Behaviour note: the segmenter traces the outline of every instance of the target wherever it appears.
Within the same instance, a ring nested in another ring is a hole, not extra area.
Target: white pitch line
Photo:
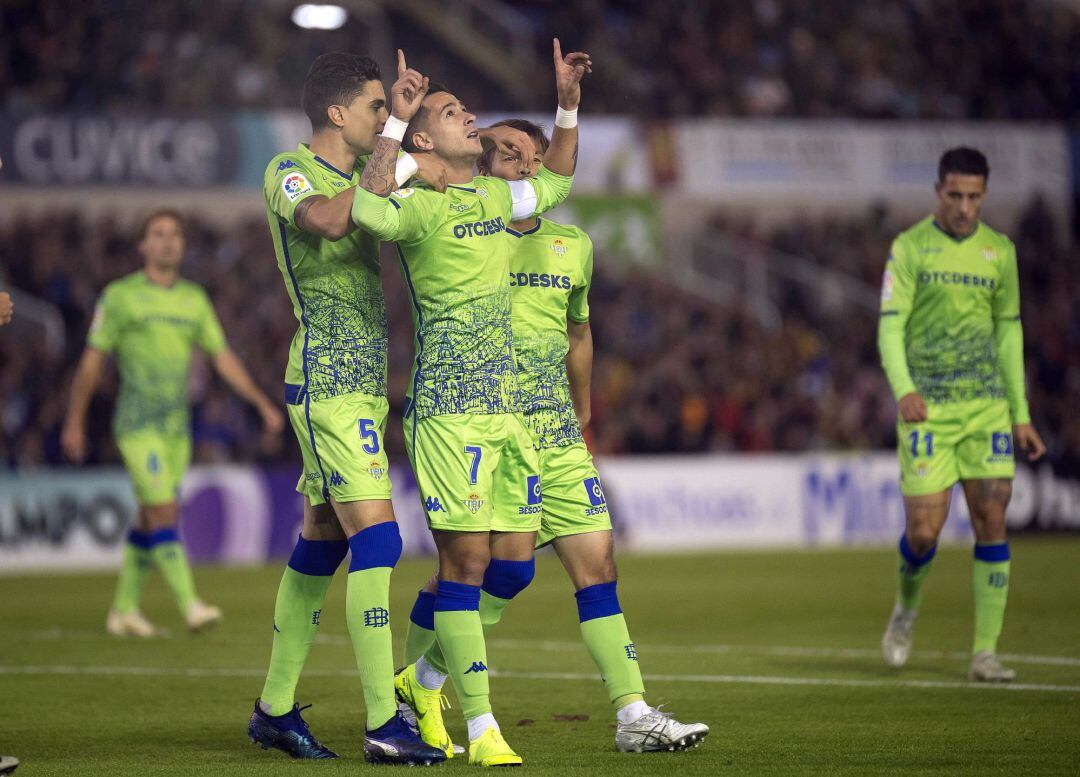
[[[1068,685],[1017,683],[994,684],[951,681],[905,680],[883,680],[745,675],[665,674],[645,674],[644,679],[656,682],[681,682],[735,684],[759,684],[789,686],[944,689],[1080,693],[1080,685]],[[180,667],[176,668],[157,667],[46,665],[8,666],[0,665],[0,675],[86,675],[109,676],[169,676],[199,678],[238,678],[261,677],[265,675],[265,669]],[[491,670],[492,677],[544,681],[599,681],[598,675],[591,673],[566,673],[524,672],[509,670]],[[354,677],[356,672],[341,670],[309,670],[304,673],[309,677]]]
[[[879,659],[880,649],[792,646],[712,644],[689,644],[685,645],[638,643],[639,651],[647,653],[688,653],[773,656],[784,657],[859,658]],[[526,649],[537,651],[558,652],[585,648],[580,641],[527,640],[491,638],[486,641],[488,645],[495,648]],[[53,628],[26,634],[22,637],[42,641],[59,641],[70,639],[109,640],[114,639],[102,631],[76,630]],[[998,656],[1005,662],[1034,665],[1080,667],[1080,657],[1005,653]],[[958,651],[913,650],[912,657],[934,660],[968,661],[971,657],[970,653]],[[352,645],[350,637],[340,634],[318,634],[315,639],[317,644]],[[230,637],[212,637],[216,643],[265,644],[269,639]]]

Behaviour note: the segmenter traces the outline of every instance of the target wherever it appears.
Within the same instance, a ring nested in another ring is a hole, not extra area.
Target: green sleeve
[[[432,233],[439,225],[444,195],[425,189],[403,188],[391,193],[389,197],[381,197],[357,186],[351,210],[351,219],[361,228],[381,240],[408,243],[419,242]]]
[[[197,334],[197,341],[200,347],[210,355],[216,355],[224,350],[226,346],[226,339],[222,327],[211,302],[207,294],[201,293],[202,308],[199,320],[199,328]]]
[[[91,347],[109,353],[115,349],[123,323],[123,311],[118,292],[114,289],[107,287],[96,304],[86,343]]]
[[[1024,367],[1023,334],[1020,313],[1018,271],[1015,248],[1011,246],[1005,257],[1000,283],[993,300],[995,349],[1005,388],[1013,424],[1030,424],[1030,415],[1026,397]]]
[[[906,359],[905,332],[913,301],[917,271],[902,241],[898,238],[893,243],[884,273],[881,294],[881,309],[878,334],[878,346],[883,368],[894,395],[897,400],[917,389],[910,375]]]
[[[294,214],[297,205],[304,200],[314,196],[324,196],[314,189],[312,174],[302,166],[300,158],[295,155],[280,155],[271,161],[264,174],[264,196],[268,209],[295,228]]]
[[[538,215],[550,210],[565,200],[569,194],[573,181],[573,176],[563,176],[553,172],[541,165],[536,176],[530,179],[536,194],[536,202],[534,214]]]
[[[581,277],[579,283],[575,284],[569,296],[568,317],[571,321],[578,323],[586,323],[589,319],[589,311],[588,294],[591,284],[593,269],[593,247],[589,237],[582,232],[582,252],[583,256]]]

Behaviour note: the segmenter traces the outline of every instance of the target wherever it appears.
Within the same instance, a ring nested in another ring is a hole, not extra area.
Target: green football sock
[[[921,589],[924,581],[929,572],[932,560],[936,552],[936,545],[920,557],[910,548],[905,534],[900,538],[899,551],[901,557],[898,569],[898,591],[897,600],[904,609],[915,610],[921,605]]]
[[[450,676],[466,720],[491,712],[485,639],[479,611],[480,587],[448,581],[440,581],[434,618],[435,631],[438,643],[445,657]]]
[[[129,533],[127,542],[124,547],[122,563],[113,602],[112,609],[121,613],[129,613],[138,609],[142,590],[153,563],[150,552],[146,547],[148,536],[133,529]]]
[[[505,609],[511,600],[494,596],[481,589],[479,608],[481,622],[485,638],[490,628],[499,622]],[[434,632],[431,632],[431,642],[426,645],[426,649],[417,656],[424,655],[429,664],[438,671],[446,674],[446,659],[438,643],[434,638]],[[426,641],[426,634],[418,633],[413,637],[417,649]],[[406,640],[406,654],[409,655],[408,640],[413,634],[415,624],[410,621],[410,627]],[[413,663],[415,659],[410,662],[407,657],[406,663]],[[415,630],[420,632],[420,627]]]
[[[151,552],[153,560],[173,594],[179,609],[183,615],[191,603],[198,599],[190,565],[175,528],[168,528],[157,531],[150,535]]]
[[[295,703],[295,689],[319,625],[322,607],[334,573],[347,552],[349,546],[343,541],[312,541],[300,537],[280,582],[275,606],[273,644],[269,668],[260,700],[269,706],[269,714],[276,716],[288,713]]]
[[[434,616],[435,594],[427,591],[420,591],[411,613],[406,633],[404,653],[404,665],[411,665],[437,645],[434,629]]]
[[[582,636],[589,651],[600,672],[611,702],[623,706],[624,697],[635,696],[643,698],[644,686],[638,662],[636,646],[630,639],[625,619],[618,602],[615,581],[586,587],[576,592]]]
[[[973,653],[985,651],[996,652],[997,642],[1002,629],[1008,593],[1010,571],[1009,548],[1007,543],[977,544],[975,550],[973,581],[975,612],[975,628],[973,646]]]
[[[362,685],[367,715],[367,730],[372,731],[382,726],[395,716],[397,710],[394,686],[394,655],[389,613],[389,593],[391,573],[401,554],[402,543],[396,521],[390,521],[370,526],[348,538],[352,555],[346,593],[347,624]]]

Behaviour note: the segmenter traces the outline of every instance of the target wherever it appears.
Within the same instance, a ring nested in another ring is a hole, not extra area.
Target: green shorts
[[[542,491],[542,513],[541,526],[537,539],[537,548],[545,545],[560,537],[599,531],[610,531],[612,527],[605,496],[591,456],[585,444],[581,443],[539,450]]]
[[[473,532],[487,531],[516,532],[538,531],[541,520],[541,496],[538,458],[529,433],[519,415],[514,413],[493,414],[452,414],[433,416],[415,421],[415,414],[409,414],[404,421],[407,452],[416,478],[424,511],[430,528],[438,530]]]
[[[957,481],[994,478],[1012,479],[1015,471],[1011,418],[1007,402],[1003,400],[981,400],[962,403],[928,404],[928,421],[910,424],[898,420],[897,430],[902,494],[910,496],[938,493],[950,489]]]
[[[296,400],[288,404],[288,414],[302,451],[303,471],[296,490],[307,497],[313,505],[322,504],[332,497],[337,502],[390,499],[392,488],[387,457],[383,443],[388,411],[387,398],[360,393],[352,393],[315,401],[302,395],[290,394],[287,384],[286,398]]]
[[[132,481],[137,500],[141,505],[150,506],[163,505],[177,500],[181,481],[190,462],[192,447],[190,435],[164,434],[155,430],[141,430],[116,436],[116,443],[127,471]]]

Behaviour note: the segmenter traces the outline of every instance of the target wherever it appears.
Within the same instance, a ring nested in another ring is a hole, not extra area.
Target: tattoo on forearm
[[[578,160],[579,142],[575,139],[574,150],[573,148],[571,170],[572,173],[576,172],[576,168]]]
[[[395,175],[396,171],[397,153],[400,142],[392,138],[379,136],[376,140],[373,155],[364,170],[360,180],[360,186],[366,190],[384,198],[397,188]]]
[[[306,219],[308,212],[314,204],[316,200],[325,198],[315,197],[308,197],[300,202],[296,207],[294,211],[294,222],[302,231],[307,229]]]

